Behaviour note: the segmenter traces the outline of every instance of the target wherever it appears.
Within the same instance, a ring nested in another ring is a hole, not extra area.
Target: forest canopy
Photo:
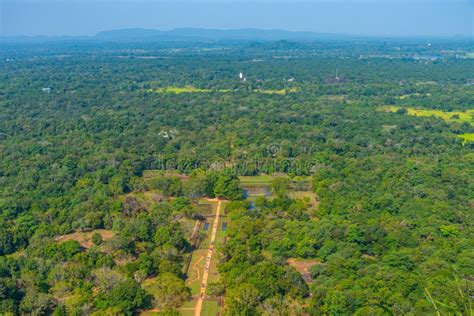
[[[428,48],[422,41],[371,41],[356,43],[333,42],[297,43],[287,42],[157,43],[94,43],[4,44],[0,50],[0,314],[46,315],[133,315],[147,310],[173,315],[190,307],[199,297],[200,278],[192,274],[197,251],[208,248],[216,204],[222,200],[222,220],[211,267],[214,278],[207,288],[205,303],[227,315],[309,315],[472,314],[474,269],[473,219],[474,201],[474,84],[474,60],[466,57],[474,49],[471,42],[438,42]]]

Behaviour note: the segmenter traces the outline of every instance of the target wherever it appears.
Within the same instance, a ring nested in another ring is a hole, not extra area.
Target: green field
[[[150,93],[169,94],[197,93],[210,93],[214,92],[223,93],[228,93],[234,91],[230,89],[208,89],[198,88],[191,86],[178,87],[176,86],[167,86],[169,87],[154,88],[146,89],[145,91]],[[275,95],[285,95],[289,93],[293,93],[299,90],[296,88],[291,88],[289,89],[261,89],[253,90],[253,92],[257,93]]]
[[[179,313],[184,316],[193,316],[194,314],[194,309],[196,302],[197,301],[191,300],[182,305],[178,310]]]
[[[417,82],[416,84],[417,86],[422,85],[437,85],[439,84],[435,81],[424,81],[420,82]]]
[[[463,144],[465,144],[469,142],[474,142],[474,133],[465,133],[467,134],[462,134],[458,135],[458,137],[464,139]]]
[[[220,307],[217,301],[213,300],[207,300],[203,302],[202,316],[214,316],[218,315],[220,311]]]
[[[157,93],[164,94],[162,93],[171,94],[193,93],[206,93],[217,92],[224,93],[231,92],[231,90],[229,89],[216,89],[218,90],[206,89],[198,88],[191,86],[180,87],[172,86],[168,86],[168,87],[149,89],[145,90],[148,92]]]
[[[179,310],[179,313],[183,316],[193,316],[194,314],[194,309],[190,310]]]
[[[472,59],[474,59],[474,52],[470,52],[472,53],[466,53],[466,57]]]
[[[289,176],[285,174],[275,174],[271,175],[261,174],[262,175],[254,176],[239,176],[240,184],[243,187],[266,187],[270,186],[273,179],[282,177],[289,178]]]
[[[283,89],[277,90],[265,89],[255,90],[255,92],[265,94],[270,94],[285,95],[289,93],[293,93],[298,91],[298,89],[296,88],[293,88],[289,89]]]
[[[405,94],[400,96],[400,97],[398,98],[402,100],[407,99],[411,97],[418,97],[425,96],[429,97],[432,95],[429,93],[425,94],[417,93],[413,93],[411,94]]]
[[[410,108],[404,108],[407,110],[407,114],[413,116],[430,117],[434,116],[442,119],[447,122],[451,122],[462,123],[467,122],[474,126],[473,116],[474,118],[474,110],[468,110],[464,112],[457,111],[449,112],[439,110]],[[379,108],[383,111],[390,112],[396,112],[397,110],[402,109],[402,107],[392,106],[386,106]]]
[[[271,175],[263,174],[255,176],[239,176],[240,184],[243,187],[269,187],[271,184],[273,179],[278,178],[286,178],[290,179],[290,181],[290,186],[294,185],[299,182],[306,182],[311,180],[311,177],[299,176],[291,178],[286,174],[277,174],[279,173]]]

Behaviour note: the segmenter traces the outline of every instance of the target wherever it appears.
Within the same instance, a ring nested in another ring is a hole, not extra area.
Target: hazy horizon
[[[129,28],[138,28],[168,30],[179,28],[238,29],[250,28],[331,33],[370,36],[473,36],[473,27],[474,1],[460,0],[417,0],[407,1],[380,0],[376,2],[371,0],[301,1],[280,0],[276,1],[262,0],[253,1],[231,0],[210,1],[206,0],[183,0],[179,1],[163,0],[156,1],[144,0],[135,1],[129,0],[116,1],[108,0],[95,1],[57,0],[0,0],[0,35],[7,36],[34,35],[57,36],[90,36],[102,31]]]

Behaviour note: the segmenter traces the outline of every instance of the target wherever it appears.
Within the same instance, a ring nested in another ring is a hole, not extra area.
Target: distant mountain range
[[[250,28],[244,29],[232,29],[228,30],[212,29],[190,28],[182,28],[166,31],[137,28],[131,28],[127,29],[120,29],[100,32],[94,36],[55,36],[51,37],[45,36],[0,36],[0,42],[33,42],[60,41],[88,41],[111,42],[182,42],[187,41],[198,42],[221,41],[279,41],[283,40],[292,41],[340,40],[361,39],[374,39],[377,37],[359,36],[344,34],[319,33],[311,32],[296,32],[281,30],[267,30]]]
[[[343,35],[327,34],[308,32],[293,32],[281,30],[245,29],[222,30],[216,29],[181,28],[168,31],[164,31],[135,28],[133,29],[127,29],[107,31],[101,32],[96,35],[95,39],[110,41],[214,41],[233,40],[244,41],[248,40],[259,41],[270,41],[287,40],[306,41],[322,39],[343,38],[348,38],[351,36]]]
[[[326,39],[347,39],[354,38],[348,35],[331,34],[308,32],[295,32],[280,30],[244,29],[221,30],[217,29],[182,28],[166,31],[137,28],[131,28],[129,29],[120,29],[100,32],[94,36],[0,36],[0,41],[5,42],[34,42],[57,41],[72,41],[76,40],[85,41],[118,42],[176,42],[189,41],[198,42],[221,41],[277,41],[281,40],[296,41],[310,41]]]

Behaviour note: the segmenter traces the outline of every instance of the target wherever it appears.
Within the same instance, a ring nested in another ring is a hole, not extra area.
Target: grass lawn
[[[179,313],[184,316],[193,316],[194,314],[194,309],[192,310],[179,310]]]
[[[193,254],[192,262],[191,262],[188,273],[188,279],[186,284],[191,290],[191,296],[195,296],[199,295],[199,291],[202,278],[202,274],[204,269],[205,255],[205,251],[201,250],[196,250]]]
[[[194,310],[196,302],[195,300],[191,300],[182,305],[178,310],[178,312],[182,315],[186,315],[193,316],[194,314]]]
[[[185,309],[194,308],[196,303],[196,301],[195,300],[191,300],[183,304],[180,308]]]
[[[216,316],[220,312],[220,308],[217,301],[213,300],[207,300],[203,302],[203,304],[202,315],[207,316]]]
[[[192,257],[188,272],[188,276],[186,281],[186,285],[191,289],[191,295],[195,296],[199,295],[200,288],[204,271],[205,264],[205,260],[208,250],[208,246],[209,244],[210,232],[207,239],[201,243],[200,248],[195,250],[192,255]]]
[[[214,244],[214,248],[215,250],[212,257],[211,262],[209,273],[208,283],[214,283],[220,281],[220,276],[218,272],[219,253],[222,249],[225,240],[226,232],[222,230],[222,225],[225,221],[229,225],[228,217],[223,217],[221,216],[219,220],[218,229],[217,228],[216,238]],[[222,209],[225,207],[222,205]]]
[[[209,272],[208,280],[208,284],[215,283],[220,281],[220,276],[218,272],[218,257],[217,253],[214,253],[212,258]]]
[[[219,252],[221,251],[225,238],[226,232],[222,230],[222,225],[224,222],[228,222],[227,217],[223,216],[226,202],[222,202],[220,215],[219,222],[217,227],[216,236],[214,243],[214,252],[211,261],[209,272],[208,283],[214,283],[220,281],[220,276],[218,272]],[[214,203],[216,209],[217,211],[217,203]],[[211,223],[210,230],[213,228]],[[208,233],[211,234],[211,232]]]
[[[289,176],[284,174],[278,174],[272,175],[260,174],[262,175],[254,176],[239,176],[240,184],[243,186],[253,187],[258,186],[266,186],[270,185],[273,179],[278,178],[284,177],[289,178]]]

